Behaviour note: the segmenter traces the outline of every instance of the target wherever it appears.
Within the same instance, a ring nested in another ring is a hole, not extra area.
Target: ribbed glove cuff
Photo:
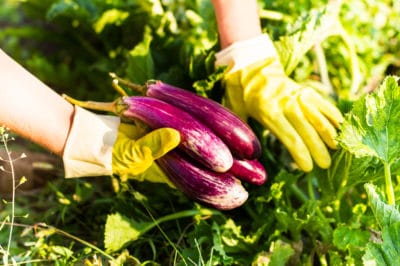
[[[277,52],[271,39],[267,34],[263,34],[251,39],[234,43],[217,53],[216,54],[216,59],[215,66],[228,66],[228,71],[232,73],[236,71],[246,67],[258,61],[271,57],[276,58],[277,56]]]
[[[70,131],[64,151],[63,158],[65,173],[66,178],[94,176],[103,176],[112,174],[112,152],[114,144],[116,140],[120,121],[119,117],[106,115],[98,115],[77,106],[75,106],[75,112],[72,127]]]

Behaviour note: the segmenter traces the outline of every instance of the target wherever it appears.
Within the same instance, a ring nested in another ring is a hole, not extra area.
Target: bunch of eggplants
[[[261,154],[261,144],[250,127],[234,113],[219,103],[186,90],[158,81],[151,80],[141,87],[118,78],[114,78],[113,84],[116,89],[121,91],[117,81],[122,81],[145,94],[140,96],[130,96],[123,92],[123,96],[111,103],[83,102],[77,101],[70,98],[69,100],[88,108],[113,112],[125,119],[140,120],[153,129],[168,127],[180,132],[181,141],[177,148],[160,158],[156,162],[176,187],[189,197],[203,204],[222,210],[229,210],[240,206],[248,199],[248,193],[240,181],[242,181],[257,185],[263,184],[267,178],[267,174],[263,166],[257,159]]]
[[[117,113],[126,118],[132,118],[141,120],[153,129],[164,127],[174,128],[181,133],[181,142],[178,148],[168,153],[156,162],[179,190],[183,192],[192,199],[221,210],[229,210],[242,205],[248,199],[248,194],[239,180],[261,186],[266,180],[267,176],[265,169],[257,159],[261,154],[261,146],[258,139],[250,127],[244,121],[231,111],[217,102],[194,93],[162,82],[158,81],[148,81],[143,87],[146,96],[124,96],[120,98],[117,107]]]

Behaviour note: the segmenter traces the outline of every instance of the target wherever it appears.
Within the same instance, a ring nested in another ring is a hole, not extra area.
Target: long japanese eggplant
[[[181,142],[180,146],[186,153],[212,170],[218,172],[225,172],[229,170],[233,163],[233,157],[227,145],[210,129],[188,113],[166,102],[154,98],[143,96],[133,96],[129,97],[121,97],[116,106],[117,113],[121,114],[123,117],[140,119],[154,129],[156,128],[167,127],[173,128],[179,131],[181,135]]]
[[[256,159],[251,160],[243,159],[238,159],[234,158],[233,164],[229,171],[231,173],[236,177],[242,181],[257,185],[261,185],[265,183],[267,179],[267,174],[263,165]]]
[[[171,151],[156,161],[160,167],[178,189],[194,200],[221,210],[230,210],[240,206],[248,199],[248,193],[242,185],[240,181],[229,172],[223,173],[218,173],[205,169],[193,162],[186,159],[176,151]]]
[[[242,119],[227,108],[220,104],[210,99],[201,96],[194,93],[163,82],[159,80],[149,80],[144,85],[140,85],[132,83],[119,77],[114,73],[109,73],[113,80],[114,88],[123,95],[128,95],[117,83],[121,83],[129,87],[135,91],[140,92],[148,96],[162,100],[180,108],[191,114],[214,131],[228,146],[231,150],[234,156],[240,159],[254,159],[259,157],[261,153],[261,146],[258,139],[250,127]]]
[[[259,141],[250,127],[240,118],[226,107],[214,101],[191,92],[162,82],[158,80],[146,82],[146,95],[167,102],[184,110],[194,116],[214,131],[228,146],[231,150],[233,155],[238,158],[253,159],[258,158],[261,153],[261,146]]]

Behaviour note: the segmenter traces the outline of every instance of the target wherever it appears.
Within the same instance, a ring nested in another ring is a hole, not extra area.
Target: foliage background
[[[292,169],[286,151],[254,121],[249,122],[261,139],[265,148],[262,160],[269,174],[267,185],[259,187],[246,185],[251,197],[243,207],[227,212],[208,212],[201,206],[188,200],[180,193],[163,186],[150,186],[133,182],[123,183],[111,178],[70,180],[64,180],[61,172],[37,193],[17,198],[17,223],[13,242],[7,244],[8,226],[4,224],[0,227],[0,242],[3,252],[6,245],[10,244],[13,259],[22,263],[41,265],[45,263],[61,265],[79,263],[98,265],[107,261],[116,263],[175,265],[256,265],[268,262],[272,265],[297,264],[311,265],[361,264],[368,260],[376,245],[373,239],[382,240],[386,232],[397,232],[395,226],[381,227],[382,221],[376,220],[374,213],[381,207],[395,214],[397,209],[386,205],[384,201],[371,187],[365,188],[365,183],[374,182],[379,188],[383,186],[383,170],[376,158],[371,157],[359,159],[347,151],[341,149],[333,154],[336,168],[325,171],[318,169],[307,175]],[[5,0],[0,11],[0,47],[56,91],[81,99],[110,100],[116,96],[107,73],[112,72],[140,84],[149,79],[159,79],[220,101],[223,91],[219,83],[220,73],[213,68],[214,54],[219,48],[214,14],[210,1],[200,0],[183,1],[163,0],[128,1],[110,0],[37,0],[21,1]],[[387,75],[400,75],[399,49],[400,1],[349,0],[342,3],[335,1],[259,1],[263,28],[274,38],[288,73],[295,79],[335,96],[344,113],[351,109],[351,103],[379,85]],[[114,239],[115,250],[105,252],[107,245],[107,234],[114,236],[122,225],[127,225],[122,234],[139,234],[136,239]],[[5,201],[1,206],[0,221],[9,221],[10,204]],[[172,214],[177,215],[160,224],[154,221]],[[337,14],[325,5],[340,7]],[[392,167],[393,176],[397,175],[397,168],[396,160]],[[398,200],[398,182],[394,180],[395,192]],[[391,261],[377,259],[378,264]]]

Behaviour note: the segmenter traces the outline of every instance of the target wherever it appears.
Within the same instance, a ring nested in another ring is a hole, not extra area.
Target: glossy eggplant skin
[[[178,146],[190,156],[212,170],[218,172],[225,172],[229,170],[233,163],[233,157],[227,145],[210,129],[188,113],[166,102],[154,98],[143,96],[128,96],[120,98],[117,104],[117,112],[124,117],[129,118],[135,118],[141,120],[153,129],[165,127],[173,128],[179,131],[181,135],[181,144]]]
[[[156,98],[169,103],[182,109],[194,116],[204,124],[213,130],[228,146],[231,149],[233,156],[241,159],[254,159],[259,157],[261,153],[261,144],[251,128],[239,117],[227,108],[220,104],[210,99],[201,96],[189,91],[156,80],[147,82],[146,85],[147,90],[146,95],[150,97]]]
[[[157,163],[164,172],[178,189],[194,200],[220,210],[230,210],[240,206],[248,199],[248,193],[244,188],[239,180],[229,173],[217,173],[204,168],[186,159],[176,151],[172,151],[157,160]]]
[[[238,159],[234,158],[233,164],[229,172],[242,181],[252,184],[259,185],[261,185],[265,183],[267,179],[267,175],[266,171],[264,167],[259,161],[255,159],[251,160],[243,159]]]

